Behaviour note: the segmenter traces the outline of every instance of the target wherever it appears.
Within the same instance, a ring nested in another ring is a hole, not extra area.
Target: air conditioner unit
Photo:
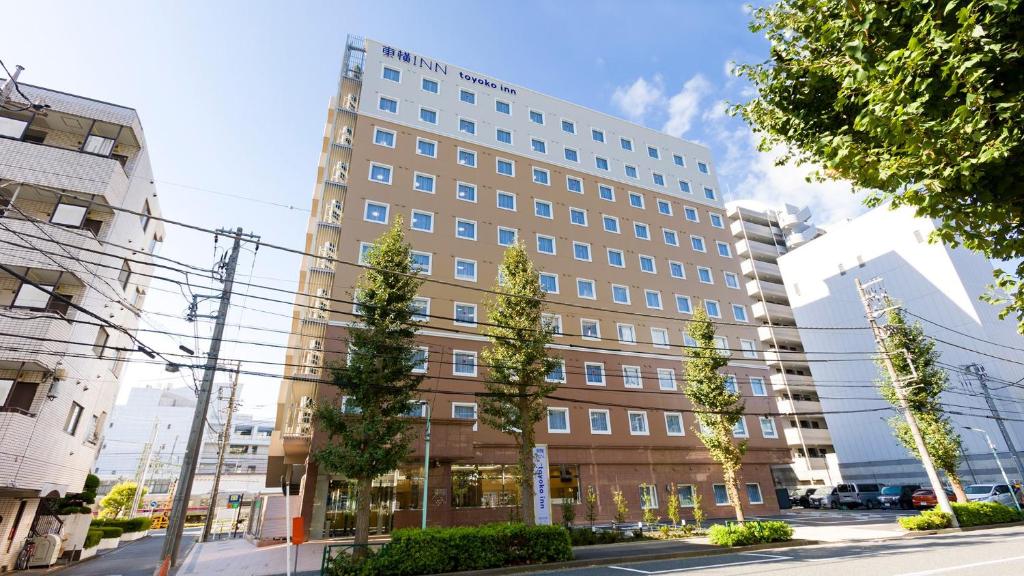
[[[301,434],[309,434],[311,431],[311,427],[313,419],[313,412],[314,406],[313,399],[308,396],[302,396],[299,401],[297,413],[296,424]]]
[[[318,369],[322,362],[322,356],[320,352],[311,350],[306,352],[305,365],[313,369]]]
[[[343,183],[347,181],[348,169],[348,164],[345,162],[339,161],[336,165],[333,176],[334,176],[334,180]]]
[[[345,102],[345,106],[349,109],[355,111],[358,105],[358,97],[354,94],[349,94],[346,98]]]
[[[331,204],[327,214],[327,218],[328,222],[335,224],[339,224],[342,216],[342,205],[341,201],[334,199]]]
[[[313,310],[309,312],[309,317],[316,320],[326,320],[327,315],[323,307]]]
[[[327,242],[322,245],[320,252],[320,255],[327,258],[333,258],[336,254],[336,248],[333,242]]]
[[[318,288],[316,294],[319,298],[327,298],[331,295],[329,289],[325,288]]]
[[[329,307],[328,301],[323,299],[318,299],[316,303],[317,309],[322,312],[326,312]]]
[[[349,137],[353,136],[353,131],[351,127],[349,126],[344,126],[342,129],[341,133],[345,136],[349,136]]]
[[[352,146],[352,137],[350,136],[343,136],[341,140],[342,144],[346,146]]]
[[[321,351],[322,349],[322,342],[319,340],[311,340],[309,343],[309,349],[317,351]]]

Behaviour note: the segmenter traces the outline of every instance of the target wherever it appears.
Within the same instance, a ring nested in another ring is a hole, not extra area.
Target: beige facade
[[[282,387],[267,479],[273,484],[302,470],[302,511],[312,536],[344,534],[350,525],[348,484],[318,469],[308,455],[326,440],[310,421],[310,402],[341,402],[332,386],[315,384],[324,377],[323,362],[344,358],[347,328],[355,319],[351,302],[362,246],[373,242],[400,215],[427,278],[420,293],[428,320],[420,335],[427,354],[423,395],[432,408],[430,524],[447,524],[506,519],[509,509],[514,446],[511,439],[475,421],[475,396],[488,372],[477,360],[486,341],[477,322],[486,320],[486,301],[512,230],[525,245],[547,284],[550,319],[561,327],[550,349],[565,361],[563,382],[549,400],[549,420],[538,425],[538,442],[549,445],[555,498],[575,498],[590,485],[598,491],[601,520],[612,518],[611,492],[618,488],[629,500],[632,519],[640,518],[640,484],[652,485],[662,511],[670,483],[702,494],[712,516],[730,515],[729,506],[715,506],[722,474],[694,434],[695,419],[684,395],[683,332],[695,306],[717,311],[718,332],[731,355],[728,368],[746,402],[745,431],[750,447],[742,476],[744,502],[754,514],[777,510],[769,466],[787,461],[787,452],[752,318],[752,301],[740,284],[741,273],[706,149],[495,80],[492,88],[466,80],[477,75],[413,55],[408,62],[377,42],[356,42],[348,49],[337,96],[331,102],[305,248],[323,258],[306,257],[299,278],[310,297],[298,299],[288,362],[298,367]],[[376,491],[381,529],[418,523],[423,442],[419,440],[407,467],[379,481]]]

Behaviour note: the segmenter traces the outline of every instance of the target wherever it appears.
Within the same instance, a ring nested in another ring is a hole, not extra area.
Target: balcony
[[[797,327],[781,326],[759,326],[757,329],[758,335],[761,342],[769,345],[776,341],[779,344],[791,346],[799,346],[803,344]]]
[[[13,308],[4,310],[4,315],[0,317],[0,334],[0,349],[6,350],[0,359],[0,369],[11,370],[20,369],[50,371],[55,369],[67,349],[71,334],[71,324],[58,313]]]
[[[799,434],[796,428],[786,427],[784,430],[784,434],[787,444],[791,446],[801,444],[800,439],[802,435],[804,445],[831,445],[832,441],[829,429],[821,428],[817,429],[811,428],[799,428]]]
[[[128,190],[128,180],[124,167],[117,159],[24,141],[0,138],[0,178],[41,186],[100,196],[110,205],[121,205]]]
[[[763,322],[767,322],[789,324],[796,323],[791,306],[773,303],[755,302],[752,307],[752,312],[755,319]]]
[[[756,277],[762,280],[780,283],[782,282],[782,276],[779,268],[776,264],[757,260],[743,260],[741,263],[741,271],[746,278],[755,278],[756,271]]]
[[[789,367],[795,365],[802,366],[806,366],[808,363],[806,354],[801,351],[794,351],[769,349],[764,351],[764,358],[766,363],[773,368]]]
[[[788,305],[789,303],[785,287],[781,284],[762,280],[759,282],[756,280],[751,280],[746,283],[746,290],[748,295],[756,299],[762,299],[779,304],[783,304]]]
[[[770,223],[766,212],[762,210],[755,210],[750,208],[733,205],[727,209],[727,215],[734,220],[742,219],[746,223],[753,223],[761,225],[769,225]]]
[[[777,235],[774,231],[778,230],[768,226],[747,221],[742,222],[738,221],[733,221],[730,226],[733,237],[739,240],[744,238],[761,242],[768,244],[774,244]],[[778,236],[782,236],[780,230]]]
[[[777,404],[779,412],[783,414],[814,413],[821,412],[822,408],[820,401],[811,401],[801,400],[791,401],[787,399],[781,399]]]
[[[8,212],[9,216],[2,219],[5,228],[0,228],[0,246],[3,246],[3,262],[10,266],[56,270],[69,269],[87,273],[78,259],[83,260],[87,263],[95,263],[100,261],[104,248],[92,233],[83,228],[70,228],[47,223],[38,223],[19,218],[12,211]]]
[[[805,375],[774,373],[769,376],[769,382],[771,383],[773,391],[785,391],[786,385],[792,390],[810,390],[815,389],[813,377]]]
[[[740,257],[771,262],[774,263],[780,255],[787,253],[784,247],[753,240],[739,240],[736,244],[736,249],[737,253]]]

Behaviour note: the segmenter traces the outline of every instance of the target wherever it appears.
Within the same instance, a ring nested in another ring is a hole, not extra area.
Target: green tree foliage
[[[959,502],[967,502],[958,470],[962,455],[961,438],[943,411],[939,397],[948,387],[947,372],[938,366],[939,354],[935,349],[935,342],[927,337],[919,323],[908,324],[903,313],[891,300],[887,300],[886,307],[890,308],[887,314],[885,349],[898,375],[902,378],[907,378],[916,373],[916,378],[904,385],[903,389],[909,406],[917,421],[928,452],[936,467],[945,473]],[[889,420],[896,437],[913,456],[921,458],[906,420],[899,416]],[[879,360],[880,375],[879,387],[882,397],[897,407],[901,406],[896,389],[883,362]],[[908,355],[913,361],[912,367]]]
[[[422,282],[412,265],[409,245],[405,242],[402,218],[396,218],[392,226],[364,256],[369,267],[358,280],[354,296],[360,307],[359,323],[349,330],[350,347],[347,364],[332,366],[332,383],[346,399],[344,412],[336,403],[320,403],[316,410],[316,423],[329,434],[329,443],[313,455],[326,472],[343,475],[356,482],[356,545],[368,543],[372,479],[395,469],[408,455],[412,438],[412,420],[406,416],[423,376],[411,373],[417,363],[417,351],[413,338],[418,324],[414,319],[411,304]]]
[[[585,516],[592,528],[597,519],[597,510],[598,496],[597,491],[593,485],[589,485],[585,497]]]
[[[546,376],[561,365],[557,359],[548,356],[547,347],[551,341],[553,328],[543,325],[544,295],[540,285],[539,277],[522,244],[518,243],[506,249],[499,271],[499,280],[495,288],[496,295],[487,302],[489,326],[484,330],[491,342],[481,353],[482,362],[489,367],[489,376],[485,382],[486,394],[480,401],[480,418],[486,424],[513,437],[516,443],[519,470],[533,471],[533,451],[535,444],[535,425],[546,416],[545,398],[557,388],[557,383],[547,382]],[[533,494],[533,475],[524,473],[519,476],[520,490],[520,518],[528,525],[534,525]]]
[[[135,482],[129,481],[119,483],[112,487],[109,493],[100,500],[100,507],[99,518],[117,518],[124,514],[129,514],[134,499],[137,486]],[[143,497],[147,492],[143,486],[142,491]]]
[[[693,502],[692,511],[695,523],[698,530],[702,529],[703,524],[706,519],[706,515],[702,505],[703,501],[701,495],[695,491],[693,493]]]
[[[625,522],[629,511],[626,499],[620,489],[617,488],[612,491],[612,496],[615,509],[614,522],[620,524]]]
[[[771,57],[763,63],[738,66],[738,72],[752,82],[759,96],[736,108],[762,137],[761,148],[767,150],[780,145],[788,151],[781,161],[814,162],[822,167],[816,177],[847,179],[859,188],[871,190],[867,203],[916,206],[918,215],[942,219],[937,238],[1004,261],[1024,257],[1024,161],[1024,5],[1021,0],[859,0],[782,0],[754,11],[751,30],[768,37]],[[996,270],[997,284],[1004,293],[994,292],[987,299],[1009,305],[1001,313],[1016,315],[1019,331],[1024,332],[1024,261],[1018,263],[1015,275]]]
[[[728,364],[728,359],[718,352],[714,340],[716,330],[702,307],[697,307],[687,331],[697,345],[685,348],[685,367],[687,382],[685,393],[693,405],[700,425],[694,429],[698,437],[709,451],[711,458],[722,466],[724,482],[738,521],[742,522],[744,518],[738,492],[738,475],[746,449],[746,441],[737,441],[732,432],[743,415],[745,407],[738,393],[729,391],[726,385],[726,377],[718,371]]]
[[[667,515],[671,522],[673,527],[679,526],[681,518],[680,502],[676,485],[674,483],[670,485],[670,492],[667,501]]]
[[[648,491],[648,489],[654,488],[646,484],[640,484],[641,496],[642,518],[644,525],[653,527],[661,518],[657,515],[658,509],[654,502],[652,502],[652,497]]]

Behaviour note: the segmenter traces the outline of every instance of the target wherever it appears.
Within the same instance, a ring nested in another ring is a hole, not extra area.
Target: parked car
[[[880,491],[883,486],[879,484],[863,484],[849,483],[837,485],[838,501],[839,505],[851,508],[862,507],[870,509],[880,507],[879,499]]]
[[[809,496],[809,503],[811,508],[838,508],[839,504],[837,487],[823,487],[816,489],[814,494]]]
[[[932,508],[937,505],[937,498],[932,488],[923,488],[914,492],[912,496],[912,506],[917,509]],[[955,501],[955,496],[951,489],[945,489],[947,497],[950,501]]]
[[[805,508],[811,508],[811,502],[810,498],[820,489],[816,488],[807,488],[805,489],[800,489],[794,490],[790,497],[794,506],[799,506]]]
[[[992,502],[996,502],[1012,508],[1015,507],[1014,500],[1014,494],[1010,487],[1005,484],[976,484],[965,487],[964,491],[969,502],[977,501]]]
[[[913,507],[913,503],[912,498],[914,493],[921,488],[919,485],[895,485],[883,487],[878,498],[881,507],[885,509],[909,509]]]

